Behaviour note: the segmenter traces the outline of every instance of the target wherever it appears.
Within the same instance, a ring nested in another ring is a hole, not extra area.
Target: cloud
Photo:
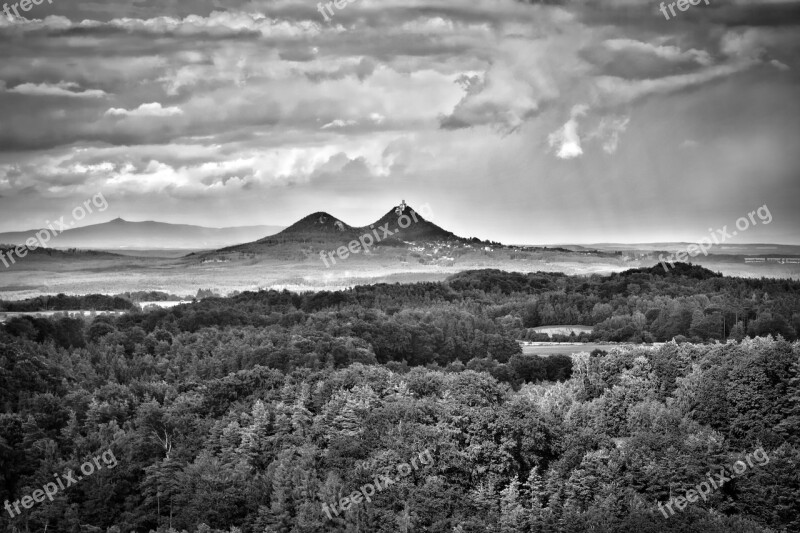
[[[588,139],[599,139],[602,143],[603,150],[608,154],[615,154],[618,147],[619,139],[620,135],[625,132],[630,121],[630,116],[622,116],[620,117],[606,117],[602,118],[596,130],[588,136]]]
[[[680,145],[681,148],[686,149],[693,149],[698,147],[699,143],[696,141],[692,139],[685,139]]]
[[[592,42],[580,50],[580,55],[596,67],[596,76],[608,76],[626,79],[655,79],[678,74],[694,72],[712,66],[716,60],[713,53],[701,47],[691,47],[666,44],[667,39],[663,37],[654,37],[648,40],[617,37],[603,40],[600,44]],[[711,43],[704,45],[711,50]]]
[[[324,125],[321,129],[339,128],[343,128],[356,125],[356,121],[348,120],[347,121],[339,119],[336,119],[331,122]]]
[[[574,105],[571,111],[570,118],[560,129],[552,133],[548,137],[548,141],[551,148],[557,148],[556,157],[563,159],[570,159],[578,157],[583,154],[583,150],[581,146],[581,140],[578,131],[578,119],[586,114],[589,108],[585,104]]]
[[[464,52],[465,57],[476,56],[475,69],[461,71],[455,81],[462,86],[464,95],[452,111],[440,120],[441,128],[452,130],[478,126],[489,126],[506,134],[515,131],[576,86],[575,80],[588,72],[589,65],[577,54],[583,43],[593,33],[558,8],[545,11],[531,11],[530,18],[507,22],[491,37],[476,41],[474,48]]]
[[[705,66],[711,65],[713,61],[710,55],[707,51],[695,49],[693,48],[685,51],[681,50],[678,46],[654,44],[627,38],[608,39],[602,44],[613,52],[636,52],[672,62],[679,62],[690,61]]]
[[[776,60],[772,60],[771,59],[770,64],[776,68],[782,71],[786,71],[790,70],[790,67],[784,63],[780,61]]]
[[[62,97],[75,98],[101,98],[109,96],[106,92],[96,89],[92,89],[80,91],[73,90],[79,88],[78,83],[62,81],[55,84],[43,83],[24,83],[7,90],[5,92],[34,96]]]
[[[519,73],[518,66],[499,59],[489,69],[483,78],[471,78],[461,81],[466,93],[450,115],[442,120],[442,126],[447,129],[484,125],[492,125],[504,130],[513,130],[517,128],[539,108],[538,103],[531,93],[531,87]]]
[[[337,13],[334,25],[326,26],[313,3],[296,0],[230,0],[221,11],[219,0],[108,2],[57,2],[39,7],[62,16],[0,27],[3,57],[0,80],[0,192],[8,198],[80,187],[94,191],[106,186],[156,214],[204,214],[213,202],[248,205],[272,217],[292,219],[310,204],[290,201],[314,187],[308,201],[354,205],[386,195],[389,182],[427,198],[452,194],[452,183],[462,183],[457,200],[466,204],[486,193],[479,187],[491,179],[495,201],[512,215],[532,177],[559,174],[559,180],[539,180],[549,209],[562,195],[584,208],[607,196],[610,209],[622,194],[631,194],[644,206],[654,196],[627,190],[635,178],[672,169],[685,179],[675,190],[709,185],[718,174],[746,176],[730,162],[733,155],[763,164],[776,187],[792,190],[798,154],[784,145],[798,141],[797,113],[792,91],[799,77],[800,38],[792,25],[752,26],[762,8],[713,0],[711,5],[665,23],[655,4],[637,0],[573,0],[527,4],[504,0],[362,0]],[[666,163],[646,150],[686,139],[714,139],[703,145],[703,158],[671,157]],[[178,197],[207,198],[208,203],[168,209]],[[225,216],[252,217],[245,208],[225,210]],[[610,155],[623,153],[625,165],[615,165]],[[695,168],[701,164],[720,167],[724,172]],[[660,191],[671,201],[673,191]]]
[[[609,76],[599,76],[593,81],[598,98],[606,105],[611,106],[625,104],[653,95],[674,93],[690,88],[698,86],[739,73],[753,66],[755,63],[751,61],[741,61],[734,63],[714,66],[697,72],[663,77],[654,79],[632,80]]]
[[[171,116],[182,115],[183,111],[178,107],[164,107],[157,102],[142,104],[137,109],[128,110],[121,108],[111,108],[106,111],[104,115],[111,116],[123,116],[146,117],[167,117]]]
[[[110,26],[130,32],[135,31],[159,35],[166,34],[176,34],[182,36],[193,36],[204,34],[221,37],[249,33],[266,37],[297,37],[320,32],[320,25],[311,21],[294,21],[280,20],[268,17],[261,13],[247,13],[240,11],[213,11],[208,16],[190,15],[183,18],[164,16],[160,16],[148,19],[124,18],[117,18],[106,23]]]
[[[720,48],[723,53],[728,56],[734,58],[756,59],[764,53],[764,48],[760,38],[760,32],[754,29],[750,29],[743,31],[730,31],[724,34],[720,43]]]

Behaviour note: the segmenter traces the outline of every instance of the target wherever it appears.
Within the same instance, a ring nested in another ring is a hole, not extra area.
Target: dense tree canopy
[[[357,287],[348,291],[299,294],[269,291],[216,298],[177,307],[82,319],[24,317],[7,322],[0,334],[0,502],[20,500],[62,473],[111,448],[119,462],[117,468],[96,473],[14,518],[0,508],[0,528],[7,531],[98,532],[166,531],[259,533],[336,531],[525,532],[800,531],[800,342],[795,342],[799,287],[792,281],[728,279],[693,269],[679,275],[635,270],[607,278],[483,271],[460,274],[443,283]],[[523,356],[517,341],[535,324],[594,323],[596,336],[633,327],[631,338],[668,333],[708,341],[723,333],[713,317],[730,327],[724,343],[667,342],[659,347],[623,346],[571,356]],[[761,446],[770,459],[667,520],[657,507]],[[433,460],[364,501],[328,518],[324,508],[428,449]],[[746,338],[757,332],[776,336]]]

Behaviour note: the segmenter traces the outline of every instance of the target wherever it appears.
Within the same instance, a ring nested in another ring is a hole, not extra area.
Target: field
[[[544,356],[555,355],[570,355],[584,352],[589,353],[596,349],[607,351],[616,348],[635,346],[660,346],[660,343],[644,345],[598,343],[533,343],[531,344],[522,344],[522,348],[523,354]]]
[[[495,268],[525,272],[535,271],[564,272],[570,274],[605,274],[630,268],[629,264],[614,258],[589,258],[575,254],[530,253],[522,257],[512,259],[506,254],[475,253],[461,257],[450,265],[394,250],[371,257],[354,256],[328,268],[317,258],[274,259],[269,257],[240,255],[218,259],[195,255],[179,258],[133,257],[107,254],[95,257],[58,258],[45,255],[30,256],[7,269],[0,269],[0,299],[13,300],[58,293],[76,295],[96,293],[113,294],[129,291],[162,291],[183,296],[194,296],[200,288],[212,289],[222,295],[237,291],[268,289],[299,291],[343,289],[363,284],[384,283],[409,283],[427,281],[440,281],[457,272],[469,269]]]
[[[553,326],[541,326],[532,329],[536,332],[551,335],[557,334],[564,335],[569,335],[573,333],[577,335],[581,333],[591,333],[592,329],[592,326],[575,325],[555,325]]]
[[[452,250],[434,248],[426,252],[394,248],[384,249],[369,257],[353,256],[327,268],[312,250],[299,248],[274,254],[194,254],[183,257],[159,257],[157,252],[142,252],[142,256],[126,256],[107,253],[60,254],[32,254],[8,268],[0,268],[0,299],[15,300],[46,294],[116,294],[128,291],[162,291],[186,297],[194,296],[199,289],[211,289],[223,296],[238,291],[269,289],[299,291],[343,289],[363,284],[440,281],[457,272],[472,269],[494,269],[523,272],[561,272],[571,275],[603,275],[655,264],[652,259],[633,260],[629,255],[599,254],[513,248],[469,251],[453,258]],[[800,279],[800,265],[752,265],[729,256],[709,258],[703,265],[727,275],[747,277],[786,277]]]

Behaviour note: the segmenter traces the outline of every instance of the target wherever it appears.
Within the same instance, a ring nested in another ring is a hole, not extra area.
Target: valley
[[[393,207],[373,224],[362,228],[352,227],[325,212],[313,213],[280,232],[252,242],[210,250],[181,250],[173,248],[146,250],[131,250],[124,237],[143,228],[163,230],[163,225],[139,227],[123,221],[103,224],[101,229],[84,229],[83,235],[102,235],[101,245],[116,240],[118,248],[98,250],[40,248],[28,251],[27,256],[6,268],[0,268],[0,299],[15,300],[46,294],[112,294],[129,291],[159,291],[190,296],[203,287],[222,295],[250,290],[271,289],[296,291],[339,290],[363,284],[440,281],[459,271],[474,269],[496,269],[511,272],[560,272],[570,275],[602,275],[658,264],[659,246],[668,250],[681,245],[677,243],[660,245],[600,245],[596,247],[559,245],[555,247],[509,245],[460,237],[426,220],[408,205]],[[731,276],[800,279],[800,264],[775,262],[753,263],[744,262],[750,251],[798,253],[797,247],[750,248],[743,246],[724,254],[697,258],[691,262]],[[342,249],[381,227],[391,228],[392,235],[326,265],[319,254]],[[397,219],[407,213],[415,222],[405,229],[398,229]],[[169,229],[168,235],[184,234],[197,235],[198,229]],[[121,228],[115,238],[113,227]]]

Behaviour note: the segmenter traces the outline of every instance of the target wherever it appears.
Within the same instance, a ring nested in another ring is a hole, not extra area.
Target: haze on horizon
[[[108,211],[88,217],[76,226],[105,222],[117,217],[213,227],[291,224],[314,211],[325,211],[356,227],[372,222],[404,199],[415,209],[427,204],[433,222],[459,235],[519,244],[694,241],[767,204],[774,220],[739,234],[732,243],[800,244],[800,101],[796,98],[800,84],[800,0],[769,0],[753,6],[743,0],[713,0],[665,21],[655,1],[624,0],[533,3],[510,0],[356,0],[325,23],[314,1],[233,0],[222,11],[212,0],[144,4],[116,2],[47,2],[33,8],[30,21],[0,21],[0,232],[29,230],[64,215],[99,191],[108,199]]]

